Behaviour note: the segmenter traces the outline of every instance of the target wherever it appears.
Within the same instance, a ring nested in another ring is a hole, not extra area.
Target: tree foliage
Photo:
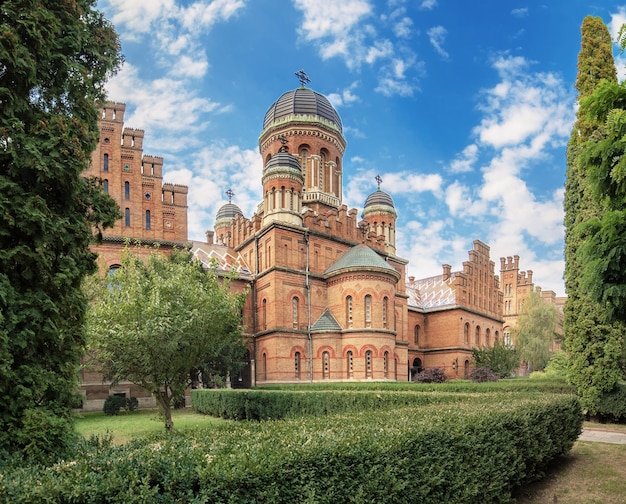
[[[83,321],[86,304],[81,288],[82,278],[95,270],[95,255],[88,250],[95,229],[113,224],[119,213],[114,201],[103,194],[98,182],[82,178],[96,144],[98,130],[95,102],[104,98],[103,84],[121,62],[118,38],[113,28],[94,7],[95,0],[60,0],[53,2],[17,0],[0,1],[0,452],[11,453],[19,452],[40,460],[53,459],[72,446],[71,408],[76,405],[77,370],[84,347]]]
[[[566,348],[569,354],[568,380],[576,387],[584,407],[593,413],[597,408],[600,397],[614,387],[620,365],[616,354],[621,354],[619,340],[623,341],[624,325],[617,321],[607,319],[605,309],[592,294],[584,269],[598,265],[589,265],[586,249],[589,241],[598,230],[598,224],[606,210],[593,184],[592,175],[588,169],[589,146],[591,142],[602,139],[605,119],[599,112],[607,109],[605,104],[614,102],[617,82],[610,35],[601,19],[588,16],[583,22],[581,50],[579,54],[576,86],[579,92],[580,105],[567,152],[567,168],[564,203],[565,217],[565,281],[568,298],[564,308],[564,328]],[[590,98],[598,86],[604,87],[601,100]]]
[[[532,291],[524,301],[518,319],[517,327],[512,328],[512,334],[521,362],[526,363],[528,371],[544,370],[550,358],[550,348],[557,335],[556,330],[559,323],[559,312],[555,305],[545,302],[540,293]]]
[[[241,330],[242,310],[245,294],[236,294],[230,291],[230,280],[220,279],[214,269],[206,270],[186,252],[176,252],[169,256],[156,252],[152,253],[145,264],[138,255],[127,249],[122,258],[122,266],[106,278],[94,278],[91,286],[93,299],[87,318],[87,326],[90,337],[90,354],[106,376],[114,381],[128,380],[144,388],[154,396],[164,416],[166,429],[170,430],[173,426],[171,411],[174,401],[184,396],[186,388],[191,385],[190,371],[194,368],[208,369],[211,364],[217,362],[234,372],[242,359],[245,349]]]
[[[472,351],[473,360],[475,368],[487,368],[500,378],[504,378],[512,375],[519,365],[519,356],[517,350],[512,346],[500,340],[496,340],[493,346],[489,347],[473,348]]]

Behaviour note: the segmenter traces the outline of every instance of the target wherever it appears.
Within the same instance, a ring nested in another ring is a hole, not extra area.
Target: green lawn
[[[121,413],[116,416],[106,415],[102,412],[84,413],[76,413],[75,422],[76,429],[83,437],[87,438],[93,435],[100,436],[111,436],[113,444],[122,444],[133,438],[148,434],[164,432],[164,423],[157,410],[141,410],[128,413]],[[173,410],[174,430],[181,431],[200,428],[209,428],[228,421],[222,419],[210,417],[206,415],[196,413],[190,409]]]

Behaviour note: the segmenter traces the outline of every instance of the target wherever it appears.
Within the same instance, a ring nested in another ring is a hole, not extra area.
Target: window
[[[124,198],[125,200],[129,200],[130,198],[130,182],[126,181],[124,184]]]
[[[387,351],[385,351],[383,357],[383,372],[384,378],[388,378],[389,352]]]
[[[125,208],[124,214],[125,222],[125,227],[130,227],[131,225],[130,214],[130,210],[129,208]]]
[[[371,327],[371,295],[366,295],[365,298],[365,327]]]
[[[262,356],[262,374],[261,372],[262,379],[263,381],[267,381],[267,357],[266,353],[263,353]]]
[[[151,217],[150,210],[146,210],[145,215],[145,226],[147,230],[151,229]]]
[[[382,312],[382,318],[383,328],[387,328],[387,321],[388,303],[388,299],[386,296],[383,299]]]
[[[300,374],[301,356],[300,352],[296,352],[294,358],[294,363],[295,379],[299,380],[300,378]]]
[[[465,345],[469,345],[469,323],[465,323],[464,328],[464,343]]]
[[[325,350],[322,355],[323,376],[323,379],[329,379],[329,352]]]
[[[373,377],[372,368],[372,351],[368,349],[365,353],[365,377],[367,378],[371,378]]]
[[[415,346],[419,346],[420,327],[419,325],[416,325],[414,329],[414,344]]]
[[[267,300],[263,299],[262,303],[261,324],[261,330],[266,330],[267,328]]]
[[[490,328],[486,329],[485,338],[485,344],[488,348],[490,345]]]
[[[481,342],[480,339],[480,326],[477,326],[475,332],[475,342],[476,346],[480,346]]]
[[[298,318],[299,304],[299,300],[297,296],[292,297],[292,320],[293,328],[296,329],[298,328]]]
[[[108,154],[104,154],[103,161],[103,171],[108,172],[109,170],[109,156]]]
[[[108,179],[104,179],[103,182],[103,191],[105,194],[109,194],[109,183]]]
[[[346,364],[347,370],[347,377],[349,378],[353,378],[353,353],[352,351],[348,351],[346,355],[346,360],[347,360]]]
[[[346,301],[346,323],[348,327],[352,327],[353,321],[353,313],[352,296],[347,296]]]

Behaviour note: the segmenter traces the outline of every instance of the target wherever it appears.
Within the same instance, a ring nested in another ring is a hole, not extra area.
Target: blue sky
[[[189,239],[204,240],[204,231],[212,228],[217,209],[228,200],[224,192],[231,187],[235,193],[233,200],[249,218],[261,200],[261,162],[257,142],[266,110],[282,93],[300,86],[293,72],[303,68],[311,79],[310,88],[327,96],[341,115],[348,144],[344,158],[344,204],[361,210],[366,197],[376,189],[375,175],[383,177],[382,189],[392,195],[398,212],[397,254],[410,260],[408,274],[421,278],[440,274],[443,262],[460,269],[476,238],[488,244],[498,273],[502,256],[519,255],[522,270],[533,270],[535,284],[563,296],[563,195],[566,145],[575,115],[576,90],[574,86],[582,20],[587,15],[601,16],[613,35],[626,20],[626,3],[605,0],[481,1],[411,0],[99,0],[98,6],[119,32],[126,64],[107,86],[110,100],[127,103],[126,126],[145,130],[144,153],[164,156],[164,180],[189,186]],[[614,47],[620,80],[626,74],[626,62]]]

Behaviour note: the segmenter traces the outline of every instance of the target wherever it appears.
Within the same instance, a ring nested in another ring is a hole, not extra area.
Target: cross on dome
[[[295,72],[296,77],[298,78],[300,82],[302,87],[303,87],[307,86],[305,85],[311,82],[311,80],[308,76],[303,69],[299,70],[299,71]]]
[[[233,192],[231,188],[230,188],[224,193],[228,196],[229,202],[230,204],[232,201],[232,197],[233,197],[235,193]]]

